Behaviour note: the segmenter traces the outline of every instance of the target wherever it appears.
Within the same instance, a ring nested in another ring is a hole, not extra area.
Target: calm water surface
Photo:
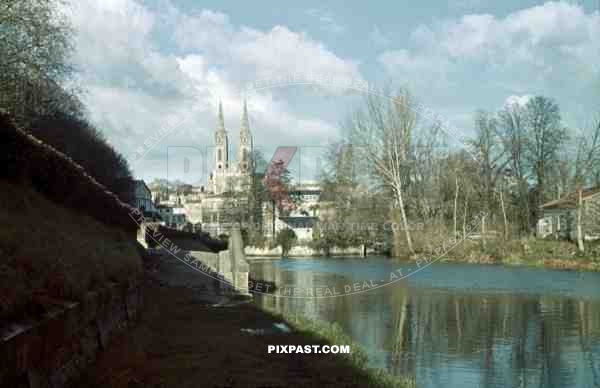
[[[401,281],[358,294],[332,298],[294,298],[257,295],[257,302],[283,312],[293,312],[339,324],[369,352],[371,366],[386,369],[396,374],[415,376],[419,387],[600,387],[600,274],[513,267],[453,264],[433,264]],[[374,257],[367,260],[348,258],[297,259],[255,261],[250,265],[253,279],[273,282],[279,286],[308,288],[325,287],[341,290],[358,282],[386,279],[399,268],[416,270],[415,265]]]

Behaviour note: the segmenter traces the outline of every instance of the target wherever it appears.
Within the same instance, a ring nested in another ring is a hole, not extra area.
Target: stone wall
[[[267,248],[263,248],[251,246],[246,246],[244,249],[245,254],[248,256],[274,256],[281,257],[282,254],[282,250],[280,246],[277,247],[272,249]]]
[[[239,257],[234,266],[234,260],[229,250],[225,250],[218,253],[207,252],[203,251],[190,251],[189,253],[210,268],[209,274],[214,277],[220,279],[219,286],[219,291],[224,294],[232,293],[236,292],[246,294],[247,290],[249,271],[249,264],[244,260],[239,261]]]
[[[263,248],[248,246],[243,250],[247,256],[281,257],[282,251],[280,246],[271,249],[267,248]],[[291,248],[290,252],[288,253],[288,257],[296,257],[319,256],[325,255],[323,251],[316,250],[309,246],[305,245],[299,245]],[[330,251],[330,255],[335,256],[360,256],[362,252],[362,247],[351,247],[343,248],[333,247]],[[367,249],[367,254],[371,254],[375,252],[371,249]]]
[[[148,222],[137,216],[139,212],[134,216],[139,225],[136,238],[139,243],[146,248],[152,247],[155,248],[163,244],[165,248],[169,249],[174,246],[187,251],[200,251],[217,252],[227,249],[227,242],[217,239],[211,238],[209,234],[203,232],[195,233],[178,230],[163,226],[156,222]]]
[[[229,246],[227,250],[223,250],[217,253],[202,251],[188,251],[193,256],[209,267],[213,276],[215,275],[223,280],[219,284],[220,291],[224,293],[232,292],[248,294],[249,265],[242,249],[242,239],[239,230],[232,230],[229,240]]]
[[[64,387],[77,380],[81,373],[94,361],[99,350],[105,349],[111,339],[120,331],[134,323],[142,306],[142,294],[140,288],[126,288],[112,285],[95,292],[89,292],[81,303],[56,303],[55,307],[38,320],[8,324],[0,329],[0,387],[49,388]]]

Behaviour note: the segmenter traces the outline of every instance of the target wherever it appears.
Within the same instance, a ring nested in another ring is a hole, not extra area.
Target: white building
[[[289,194],[294,200],[296,205],[296,209],[282,214],[277,208],[273,209],[273,203],[267,203],[263,205],[263,229],[267,237],[271,237],[276,236],[278,232],[284,229],[292,229],[296,234],[298,241],[305,242],[312,241],[313,237],[313,228],[319,220],[319,202],[321,193],[321,189],[319,185],[315,183],[305,183],[293,187],[288,190]],[[275,221],[273,223],[273,211],[274,209]]]
[[[191,194],[187,195],[179,202],[187,213],[188,221],[194,224],[202,223],[202,230],[216,236],[227,232],[228,214],[228,209],[233,206],[242,206],[248,197],[244,194],[250,189],[253,167],[250,162],[253,149],[253,141],[250,128],[246,102],[244,102],[243,111],[239,133],[238,157],[236,162],[230,158],[230,139],[224,121],[222,105],[219,103],[215,140],[214,169],[209,178],[207,187],[194,188]]]
[[[182,207],[174,207],[166,205],[161,204],[157,206],[157,210],[164,224],[165,225],[177,229],[181,229],[185,226],[187,222],[186,209]]]
[[[136,207],[144,213],[156,213],[156,208],[153,200],[151,191],[143,180],[135,180],[135,200],[134,206]]]
[[[248,206],[248,192],[251,187],[254,169],[251,158],[253,150],[253,142],[246,103],[244,102],[243,111],[239,133],[239,141],[237,162],[230,158],[230,138],[225,127],[222,105],[219,104],[215,137],[214,169],[210,176],[206,187],[194,187],[186,195],[161,201],[161,205],[167,204],[174,209],[181,208],[186,216],[186,221],[196,225],[201,224],[201,230],[215,236],[226,233],[231,222],[249,222],[250,220],[237,218],[246,216],[247,212],[236,212],[236,207]],[[313,227],[318,220],[319,212],[318,204],[321,192],[319,185],[315,183],[306,183],[287,189],[297,205],[296,210],[282,214],[271,201],[262,204],[262,230],[265,236],[271,238],[284,228],[294,229],[299,241],[312,241]],[[168,223],[170,215],[163,212],[163,220]]]
[[[538,237],[545,238],[553,235],[557,238],[563,238],[573,240],[577,240],[577,225],[578,191],[565,194],[561,198],[546,203],[541,206],[542,217],[537,221],[537,233]],[[596,240],[600,238],[600,186],[582,190],[582,223],[584,238],[586,240]]]

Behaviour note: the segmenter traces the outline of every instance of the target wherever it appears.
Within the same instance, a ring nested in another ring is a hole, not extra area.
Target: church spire
[[[219,100],[218,122],[217,120],[217,132],[225,132],[225,128],[223,112],[221,100],[220,102]]]
[[[228,151],[229,145],[228,138],[224,123],[223,111],[221,102],[219,100],[219,108],[217,124],[217,128],[215,134],[215,144],[216,170],[218,174],[224,171],[228,168]]]
[[[247,108],[247,104],[246,99],[244,99],[242,120],[240,131],[241,135],[246,135],[246,137],[249,133],[249,124]]]
[[[242,120],[240,130],[240,143],[239,152],[240,170],[244,173],[248,173],[250,170],[250,162],[252,151],[252,140],[250,131],[249,124],[246,99],[244,99],[243,108]]]

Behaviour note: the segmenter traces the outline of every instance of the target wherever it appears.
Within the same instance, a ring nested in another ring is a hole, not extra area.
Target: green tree
[[[296,233],[291,229],[287,229],[287,228],[280,231],[277,235],[276,240],[276,244],[282,248],[282,256],[287,256],[292,247],[294,246],[297,240]]]
[[[72,29],[62,7],[64,2],[60,0],[0,0],[0,99],[1,107],[8,110],[20,121],[26,119],[27,108],[34,108],[38,110],[51,105],[60,105],[64,111],[66,101],[70,104],[74,102],[71,94],[63,91],[59,85],[73,73],[69,59],[72,49],[71,37]]]

